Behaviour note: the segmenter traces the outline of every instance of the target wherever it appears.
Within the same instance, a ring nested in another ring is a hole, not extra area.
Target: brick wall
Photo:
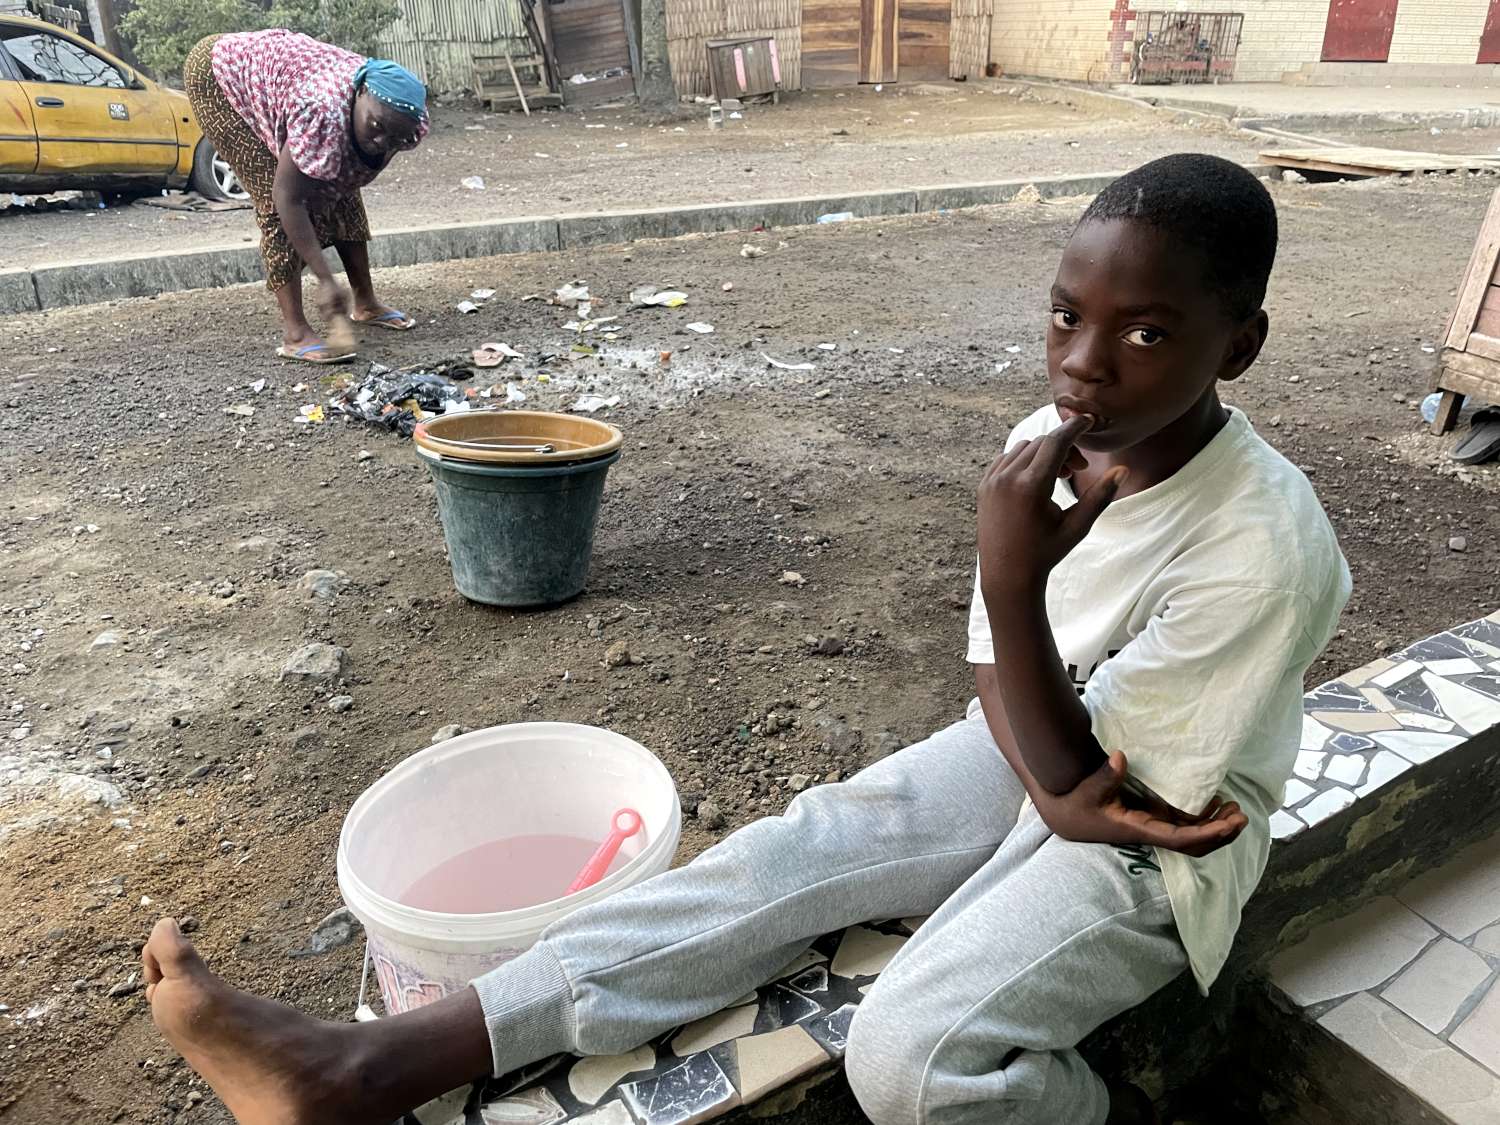
[[[1479,39],[1486,19],[1488,0],[1399,0],[1389,59],[1390,63],[1475,64],[1477,57]]]
[[[991,55],[1009,73],[1099,82],[1106,81],[1110,0],[995,0]],[[1235,81],[1278,82],[1283,74],[1319,60],[1330,0],[1188,0],[1187,10],[1215,12],[1243,12],[1245,20],[1235,73]],[[1394,64],[1473,64],[1477,57],[1479,37],[1485,21],[1489,0],[1399,0],[1389,61]],[[1171,0],[1133,0],[1135,10],[1175,10],[1181,6]]]
[[[1106,82],[1111,0],[994,0],[990,59],[999,63],[1005,73],[1099,82]]]

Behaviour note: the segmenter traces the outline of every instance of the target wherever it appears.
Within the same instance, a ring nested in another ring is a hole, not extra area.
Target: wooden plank
[[[950,72],[950,31],[952,7],[951,0],[899,0],[899,33],[897,51],[899,72],[902,81],[946,81]]]
[[[1500,363],[1478,356],[1445,347],[1440,353],[1440,361],[1443,369],[1438,384],[1438,388],[1459,390],[1465,393],[1477,393],[1471,387],[1485,387],[1479,395],[1484,401],[1500,403]],[[1458,384],[1457,379],[1463,380],[1463,385]]]
[[[1464,401],[1464,394],[1451,390],[1444,390],[1441,395],[1430,430],[1432,435],[1440,436],[1451,430],[1455,425]]]
[[[1377,175],[1382,174],[1464,170],[1474,168],[1500,168],[1500,156],[1486,154],[1454,155],[1358,147],[1326,148],[1264,151],[1259,155],[1262,161],[1284,167],[1301,168],[1347,174]]]
[[[1493,338],[1500,338],[1500,287],[1491,282],[1486,287],[1477,317],[1471,330]],[[1444,335],[1445,344],[1451,331],[1451,327]]]
[[[802,16],[802,83],[804,87],[850,85],[859,82],[860,48],[860,0],[805,0]]]
[[[1500,256],[1500,188],[1493,194],[1461,284],[1458,299],[1445,343],[1447,347],[1462,350],[1479,314],[1479,310],[1495,272],[1497,260]]]
[[[1500,339],[1475,331],[1470,334],[1467,343],[1464,354],[1494,361],[1500,363]]]

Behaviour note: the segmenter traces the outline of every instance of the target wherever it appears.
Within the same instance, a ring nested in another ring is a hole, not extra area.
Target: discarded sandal
[[[383,315],[367,319],[356,319],[355,323],[371,325],[393,331],[404,331],[409,330],[417,324],[415,319],[400,311],[394,311]]]
[[[1500,410],[1486,409],[1474,413],[1467,433],[1447,452],[1448,458],[1461,464],[1476,464],[1493,459],[1500,453]]]
[[[316,357],[309,353],[332,351],[327,345],[313,345],[296,351],[289,350],[285,347],[277,347],[276,354],[281,357],[319,365],[335,364],[349,361],[356,358],[356,354],[352,352],[345,354]]]

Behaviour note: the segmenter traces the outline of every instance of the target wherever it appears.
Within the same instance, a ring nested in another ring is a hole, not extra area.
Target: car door
[[[37,144],[29,101],[14,72],[7,65],[8,56],[0,57],[0,175],[13,174],[28,174],[34,172],[37,162]]]
[[[31,25],[0,25],[0,40],[23,78],[19,84],[30,103],[36,130],[39,173],[169,173],[178,162],[175,126],[159,92],[133,90],[122,66],[87,47],[81,41]]]

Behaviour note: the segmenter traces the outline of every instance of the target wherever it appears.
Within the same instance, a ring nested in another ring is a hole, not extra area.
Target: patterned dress
[[[271,197],[278,155],[284,146],[301,172],[325,186],[321,200],[308,208],[321,245],[369,240],[371,233],[359,190],[380,172],[361,159],[351,143],[355,74],[365,57],[290,31],[274,30],[206,37],[192,49],[184,67],[185,87],[203,133],[235,172],[252,199],[262,235],[261,250],[266,263],[268,288],[275,291],[297,279],[304,265],[286,235]],[[429,125],[425,116],[416,135],[418,142],[428,133]]]

